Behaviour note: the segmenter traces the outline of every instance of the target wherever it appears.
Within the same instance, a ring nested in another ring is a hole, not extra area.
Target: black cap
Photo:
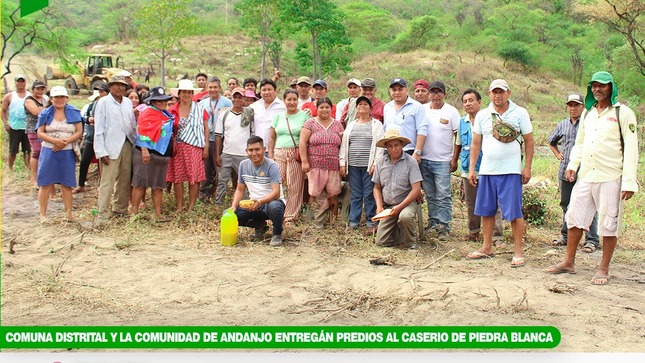
[[[402,78],[393,78],[390,82],[389,88],[390,86],[390,88],[395,85],[399,85],[403,87],[407,87],[407,82]]]
[[[320,80],[316,80],[313,85],[314,86],[318,85],[324,88],[324,89],[328,89],[328,87],[325,81],[318,79]]]
[[[359,102],[364,101],[368,103],[371,109],[372,106],[372,103],[370,99],[368,97],[364,96],[359,96],[356,100],[356,104],[357,106]]]
[[[95,85],[94,90],[103,91],[107,93],[111,92],[110,91],[110,90],[107,83],[104,82],[100,82],[96,87]]]
[[[39,80],[35,80],[32,85],[32,90],[36,88],[42,87],[46,87],[46,84],[43,82]]]
[[[156,86],[158,87],[153,87],[150,92],[149,97],[144,102],[148,103],[152,101],[166,101],[171,99],[172,97],[173,96],[162,87]]]
[[[432,90],[433,88],[437,88],[439,89],[443,92],[445,93],[445,86],[442,82],[438,81],[434,81],[429,84],[429,88],[427,89]]]

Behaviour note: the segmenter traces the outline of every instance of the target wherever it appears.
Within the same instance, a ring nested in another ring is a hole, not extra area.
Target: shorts
[[[339,173],[339,170],[312,169],[307,173],[308,179],[308,191],[311,196],[316,197],[320,196],[322,194],[323,190],[326,191],[328,197],[339,195],[341,191],[341,181]]]
[[[18,130],[10,129],[10,133],[9,146],[10,155],[17,155],[19,151],[19,148],[21,148],[23,153],[27,153],[31,152],[30,143],[25,130]]]
[[[622,225],[623,205],[621,198],[621,179],[599,183],[591,183],[578,180],[573,188],[568,209],[565,218],[569,229],[574,228],[582,229],[588,231],[596,212],[598,212],[598,235],[612,237],[621,235],[619,232]]]
[[[479,178],[474,214],[480,216],[495,216],[498,206],[501,210],[503,219],[508,221],[512,221],[519,218],[523,218],[522,207],[522,186],[520,174],[506,174],[502,175],[480,175]]]
[[[32,152],[31,156],[33,160],[34,159],[38,160],[40,155],[42,144],[41,145],[41,140],[38,138],[37,133],[30,133],[28,134],[27,134],[30,145]]]

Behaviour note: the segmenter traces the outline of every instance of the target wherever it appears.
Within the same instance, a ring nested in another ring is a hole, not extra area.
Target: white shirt
[[[269,131],[274,117],[277,113],[286,112],[286,107],[283,101],[276,97],[272,103],[267,107],[265,107],[265,103],[262,98],[249,106],[254,110],[254,131],[256,136],[260,136],[264,141],[264,146],[268,147]]]
[[[236,114],[231,110],[227,110],[222,113],[216,123],[215,128],[215,134],[224,136],[223,149],[222,153],[239,156],[247,156],[246,149],[246,141],[250,136],[250,125],[246,127],[242,127],[241,124],[242,113]]]
[[[342,116],[343,110],[348,103],[349,102],[349,98],[345,98],[347,99],[343,99],[336,104],[336,112],[335,119],[340,122],[342,122],[341,118]]]
[[[492,131],[493,127],[492,114],[497,114],[492,103],[487,108],[479,111],[476,116],[472,131],[474,133],[482,135],[482,149],[483,153],[482,160],[479,172],[480,175],[494,175],[521,174],[522,169],[521,152],[521,146],[519,140],[508,143],[501,142],[494,138]],[[510,124],[523,135],[528,134],[532,132],[532,126],[529,115],[526,109],[517,105],[509,100],[509,109],[500,117],[503,121]]]
[[[99,158],[106,156],[113,160],[118,158],[126,138],[134,145],[136,134],[136,122],[131,101],[126,97],[122,97],[122,102],[118,103],[110,93],[107,96],[100,98],[94,108],[95,130],[94,143],[93,145],[96,157]]]
[[[425,143],[422,149],[422,154],[421,158],[432,161],[450,161],[453,154],[453,140],[454,134],[459,128],[459,124],[460,116],[458,111],[454,106],[444,103],[441,109],[430,109],[430,103],[423,104],[428,118],[428,135]]]

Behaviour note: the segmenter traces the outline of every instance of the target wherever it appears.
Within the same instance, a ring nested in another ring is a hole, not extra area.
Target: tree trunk
[[[261,74],[261,78],[263,81],[266,77],[266,52],[267,54],[266,45],[266,41],[265,39],[261,39],[260,41],[262,46],[262,63]]]
[[[160,70],[161,81],[160,82],[161,87],[165,87],[165,61],[166,55],[165,50],[162,49],[161,63]]]
[[[318,67],[319,63],[318,59],[319,53],[318,55],[317,39],[315,31],[311,31],[312,39],[312,52],[313,72],[313,76],[314,80],[316,80],[320,79],[319,75],[319,71]]]

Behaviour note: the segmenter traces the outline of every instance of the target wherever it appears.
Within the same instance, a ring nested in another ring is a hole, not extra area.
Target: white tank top
[[[11,94],[11,101],[8,109],[9,113],[9,125],[11,129],[18,130],[25,130],[26,126],[26,115],[24,105],[26,98],[32,94],[30,92],[26,92],[25,96],[21,98],[15,90]]]

